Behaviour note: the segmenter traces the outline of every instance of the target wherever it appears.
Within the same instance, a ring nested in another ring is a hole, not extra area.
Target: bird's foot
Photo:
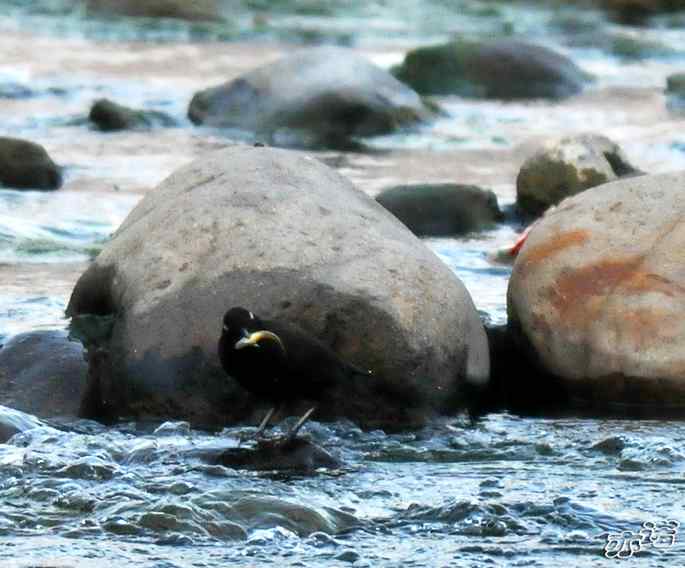
[[[242,433],[238,435],[238,448],[240,448],[243,443],[248,442],[254,441],[258,444],[262,442],[268,441],[272,439],[272,437],[268,435],[263,431],[257,431],[250,433]]]
[[[316,409],[316,407],[312,407],[304,414],[287,434],[283,438],[283,443],[292,442],[296,438],[299,431],[306,423],[309,419],[311,415]]]

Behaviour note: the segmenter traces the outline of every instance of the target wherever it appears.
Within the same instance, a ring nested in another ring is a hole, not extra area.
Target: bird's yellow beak
[[[285,354],[285,348],[279,336],[272,332],[265,330],[261,330],[252,333],[236,342],[234,346],[236,350],[242,349],[250,346],[259,347],[259,342],[263,340],[268,340],[276,342]]]

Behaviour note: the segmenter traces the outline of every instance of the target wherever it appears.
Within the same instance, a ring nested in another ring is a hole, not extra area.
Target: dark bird
[[[295,425],[287,436],[292,439],[316,409],[316,404],[326,399],[337,389],[349,384],[357,377],[370,375],[371,371],[363,371],[343,361],[329,347],[294,324],[261,319],[245,308],[235,307],[227,311],[223,319],[223,330],[218,346],[219,357],[224,370],[245,389],[257,397],[273,405],[259,426],[255,438],[263,433],[275,411],[285,403],[306,400],[315,403]]]

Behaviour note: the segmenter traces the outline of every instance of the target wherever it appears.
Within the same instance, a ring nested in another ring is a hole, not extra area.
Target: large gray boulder
[[[463,382],[485,383],[489,372],[487,344],[482,324],[464,286],[442,262],[387,211],[330,168],[315,159],[288,151],[242,146],[215,152],[177,171],[141,201],[75,286],[68,308],[68,315],[90,314],[115,315],[110,339],[105,342],[112,368],[104,371],[101,390],[121,415],[187,419],[195,423],[224,424],[252,415],[256,405],[221,369],[216,352],[223,314],[230,306],[241,305],[264,317],[285,319],[298,323],[358,367],[374,370],[374,376],[347,391],[344,398],[322,405],[316,417],[348,416],[364,424],[404,426],[429,414],[458,406],[458,390]]]
[[[423,95],[444,95],[451,94],[469,97],[508,99],[537,98],[562,98],[581,92],[592,76],[580,69],[572,60],[545,47],[507,38],[485,41],[460,40],[443,44],[418,48],[407,53],[402,64],[392,69],[395,76]]]
[[[273,63],[262,66],[233,81],[195,93],[189,107],[188,116],[194,123],[241,129],[279,144],[340,144],[350,138],[385,134],[427,118],[429,114],[418,95],[387,72],[349,49],[327,46],[306,49],[285,57]]]
[[[587,133],[568,137],[549,139],[524,162],[518,175],[516,186],[518,207],[524,213],[534,216],[540,215],[549,207],[557,204],[565,198],[595,186],[626,176],[638,174],[639,170],[632,166],[616,143],[601,135]]]
[[[540,367],[566,385],[572,394],[596,404],[685,405],[685,270],[685,201],[685,172],[635,177],[605,184],[565,200],[554,210],[547,213],[532,230],[515,263],[508,290],[509,324]]]

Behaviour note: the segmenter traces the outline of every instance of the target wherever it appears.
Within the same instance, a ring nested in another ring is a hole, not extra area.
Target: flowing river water
[[[371,139],[365,152],[313,152],[370,194],[398,183],[450,181],[494,189],[502,207],[514,202],[516,174],[523,160],[541,138],[593,131],[618,141],[633,165],[652,173],[685,169],[685,115],[670,109],[663,91],[667,75],[685,68],[685,17],[662,18],[643,29],[621,27],[592,11],[493,1],[285,2],[274,8],[260,1],[226,2],[227,24],[215,24],[89,19],[69,1],[24,2],[0,0],[0,134],[40,142],[65,170],[65,187],[55,192],[0,190],[0,344],[22,331],[65,328],[63,312],[76,279],[143,194],[178,167],[209,150],[236,143],[225,131],[191,126],[185,115],[192,93],[317,41],[349,45],[385,68],[399,61],[409,48],[453,38],[514,34],[564,52],[599,79],[586,93],[561,102],[502,102],[439,97],[448,114],[418,131]],[[490,414],[473,429],[463,415],[439,420],[419,431],[397,434],[361,431],[351,423],[311,424],[306,432],[346,464],[342,469],[304,476],[249,473],[206,463],[202,453],[235,440],[239,427],[213,433],[191,429],[185,423],[100,425],[82,420],[58,429],[46,424],[0,444],[0,566],[264,566],[604,566],[618,563],[603,556],[608,534],[639,531],[642,522],[677,520],[684,525],[673,547],[648,547],[623,562],[652,567],[685,566],[685,423],[562,418],[535,419]],[[488,253],[513,241],[520,227],[504,224],[493,230],[461,238],[428,239],[424,242],[464,281],[482,315],[497,324],[506,321],[506,290],[509,268],[490,262]],[[177,120],[177,127],[104,134],[89,127],[85,117],[92,101],[105,96],[123,104],[166,111]],[[619,55],[600,40],[618,34],[660,46],[641,57]]]

